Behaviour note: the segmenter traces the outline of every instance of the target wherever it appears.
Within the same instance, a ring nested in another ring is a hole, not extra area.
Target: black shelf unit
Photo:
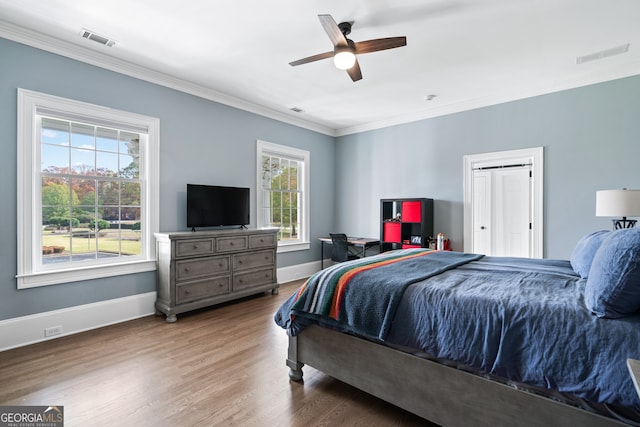
[[[380,252],[398,249],[417,247],[429,247],[429,239],[434,237],[434,226],[433,222],[434,204],[433,198],[401,198],[397,199],[380,199]]]

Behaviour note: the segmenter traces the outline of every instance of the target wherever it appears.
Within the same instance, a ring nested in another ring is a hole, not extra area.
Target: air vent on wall
[[[87,29],[83,28],[80,33],[81,36],[86,39],[91,40],[106,46],[111,47],[115,45],[115,41],[106,37],[99,35],[92,31]]]
[[[602,59],[611,56],[628,52],[630,44],[627,43],[623,45],[582,56],[576,57],[576,63],[579,64],[586,62]]]

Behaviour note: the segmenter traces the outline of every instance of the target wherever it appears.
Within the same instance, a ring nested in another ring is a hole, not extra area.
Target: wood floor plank
[[[281,285],[279,295],[266,294],[181,315],[176,323],[167,324],[162,317],[151,316],[37,344],[0,352],[0,405],[64,405],[65,426],[246,426],[428,426],[426,421],[306,366],[304,384],[289,382],[286,364],[287,334],[273,322],[273,314],[300,283]]]

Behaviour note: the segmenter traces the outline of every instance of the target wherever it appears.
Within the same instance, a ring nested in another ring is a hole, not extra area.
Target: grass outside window
[[[43,262],[47,263],[47,258],[62,255],[69,255],[73,248],[73,254],[81,254],[101,252],[113,254],[119,254],[123,256],[140,255],[142,250],[140,239],[140,232],[132,230],[103,230],[99,231],[97,240],[93,233],[88,229],[85,230],[87,234],[83,235],[78,233],[79,229],[75,229],[72,237],[68,231],[62,231],[46,232],[42,234],[43,257]],[[45,253],[45,247],[54,248],[65,248],[54,253]]]

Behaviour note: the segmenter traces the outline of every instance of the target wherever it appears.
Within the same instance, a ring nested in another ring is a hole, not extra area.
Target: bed
[[[289,334],[288,364],[291,380],[302,381],[302,367],[306,364],[440,425],[578,425],[585,426],[640,425],[640,401],[626,366],[627,359],[640,359],[640,230],[590,233],[578,242],[570,261],[488,257],[479,255],[417,249],[394,251],[328,267],[312,277],[283,304],[274,318]]]

